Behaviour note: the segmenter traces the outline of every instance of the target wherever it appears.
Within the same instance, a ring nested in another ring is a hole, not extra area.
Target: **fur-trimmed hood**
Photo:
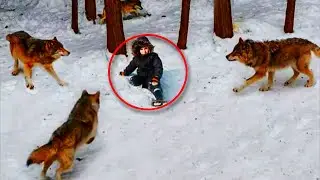
[[[151,43],[147,37],[143,36],[138,38],[133,42],[132,47],[132,52],[134,56],[141,56],[140,51],[141,48],[144,47],[148,47],[150,51],[150,53],[153,52],[154,48],[154,47]]]

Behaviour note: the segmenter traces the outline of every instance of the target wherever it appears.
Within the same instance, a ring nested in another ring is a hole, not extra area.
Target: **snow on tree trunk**
[[[125,41],[124,33],[123,29],[123,25],[121,9],[120,1],[118,0],[104,0],[105,4],[106,16],[107,38],[107,48],[109,52],[114,53],[115,49],[123,42]],[[122,54],[127,56],[126,45],[125,45],[115,54]]]
[[[88,21],[93,21],[94,24],[97,24],[95,23],[96,17],[96,1],[94,0],[85,0],[85,11],[86,17]]]
[[[187,40],[188,32],[189,20],[190,2],[192,0],[182,0],[181,15],[180,25],[179,36],[177,46],[181,49],[186,49]]]
[[[71,27],[76,34],[80,33],[79,32],[78,23],[78,0],[72,0],[72,20]]]
[[[293,33],[294,21],[295,5],[296,0],[287,0],[286,16],[285,19],[284,32],[287,33]]]
[[[214,31],[216,35],[217,36],[221,38],[232,38],[233,36],[232,16],[231,11],[231,5],[230,0],[214,0]]]

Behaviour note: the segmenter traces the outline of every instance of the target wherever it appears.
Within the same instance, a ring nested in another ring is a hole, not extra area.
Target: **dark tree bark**
[[[78,23],[78,0],[72,0],[72,20],[71,27],[76,34],[80,33],[79,32]]]
[[[232,16],[231,11],[231,5],[230,0],[214,0],[214,31],[217,36],[221,38],[232,38],[233,36]]]
[[[123,42],[125,41],[125,38],[123,29],[123,25],[121,9],[120,1],[118,0],[104,0],[105,4],[107,19],[106,17],[107,37],[107,48],[109,52],[114,53],[115,49]],[[126,45],[125,45],[115,54],[122,54],[127,56]]]
[[[187,40],[188,32],[189,20],[190,2],[192,0],[182,0],[181,15],[180,25],[179,36],[177,46],[181,49],[186,49]]]
[[[285,19],[284,32],[287,33],[293,33],[294,21],[295,8],[295,4],[296,0],[287,0],[286,16]]]
[[[93,21],[93,24],[97,24],[95,23],[96,17],[96,1],[94,0],[85,0],[85,11],[86,17],[88,21]]]

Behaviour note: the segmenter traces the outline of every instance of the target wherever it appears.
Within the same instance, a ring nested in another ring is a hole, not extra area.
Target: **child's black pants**
[[[142,85],[142,88],[145,88],[149,90],[155,96],[156,100],[163,100],[163,98],[162,89],[159,81],[158,85],[154,86],[151,83],[151,78],[135,75],[130,78],[130,84],[135,85],[133,86],[138,86]]]

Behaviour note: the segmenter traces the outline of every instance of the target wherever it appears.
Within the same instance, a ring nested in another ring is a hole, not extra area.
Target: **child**
[[[137,75],[132,76],[130,79],[130,84],[137,86],[142,85],[142,88],[146,88],[151,91],[154,95],[156,99],[156,104],[162,105],[163,100],[162,89],[160,83],[161,78],[163,73],[163,69],[162,62],[157,53],[153,52],[154,46],[150,42],[147,37],[143,36],[138,38],[133,42],[132,47],[132,51],[134,56],[132,60],[128,66],[122,71],[120,73],[121,76],[129,76],[137,67]]]

